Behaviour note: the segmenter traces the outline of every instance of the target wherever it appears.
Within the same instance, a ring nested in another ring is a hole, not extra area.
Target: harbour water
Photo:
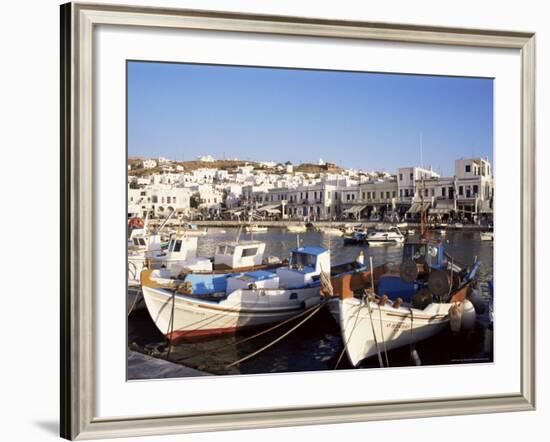
[[[294,326],[298,320],[257,338],[241,342],[258,331],[253,331],[179,343],[168,346],[164,337],[159,333],[146,310],[132,312],[128,319],[128,343],[133,349],[189,367],[216,375],[314,371],[335,369],[343,348],[339,327],[325,307],[317,314],[287,337],[259,355],[228,369],[229,364],[261,348]],[[375,266],[382,263],[397,264],[401,262],[402,245],[387,245],[372,247],[364,245],[343,245],[343,238],[314,231],[309,231],[298,235],[279,228],[271,228],[265,233],[254,233],[252,238],[266,242],[265,256],[289,257],[291,251],[298,243],[302,246],[322,246],[331,250],[331,260],[334,265],[352,260],[363,250],[367,260],[371,255]],[[489,322],[487,308],[484,315],[480,315],[473,330],[455,335],[449,329],[428,340],[414,344],[422,365],[437,365],[492,362],[493,358],[492,347],[488,349],[485,342],[486,329]],[[493,241],[481,241],[479,231],[448,231],[442,239],[446,245],[446,251],[460,263],[471,264],[477,257],[481,262],[479,276],[482,295],[487,303],[486,281],[492,279],[493,263]],[[199,238],[198,255],[203,256],[212,256],[218,242],[237,239],[238,228],[209,228],[206,236]],[[389,364],[394,367],[413,365],[411,358],[411,348],[407,347],[388,352]],[[374,357],[363,361],[362,368],[378,367],[378,359]],[[344,354],[336,369],[351,369]],[[147,379],[147,372],[140,373],[138,368],[134,379]],[[240,234],[240,239],[252,239],[244,230]]]

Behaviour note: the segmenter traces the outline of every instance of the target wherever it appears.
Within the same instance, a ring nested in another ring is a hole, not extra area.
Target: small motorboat
[[[289,232],[294,233],[303,233],[307,231],[307,228],[305,224],[300,224],[298,225],[289,225],[286,227]]]
[[[367,229],[356,229],[350,234],[346,234],[343,239],[344,241],[344,245],[351,245],[364,244],[366,241],[368,234],[368,233]]]
[[[387,227],[381,227],[379,226],[376,230],[368,234],[366,238],[366,242],[370,245],[387,244],[404,243],[405,237],[398,228],[393,226]]]
[[[485,231],[487,232],[480,232],[480,237],[481,241],[493,241],[494,239],[494,232],[490,231]]]
[[[245,227],[245,231],[248,233],[264,233],[268,231],[268,227],[262,226],[257,225],[259,224],[253,224]]]
[[[186,223],[184,226],[187,236],[191,237],[196,236],[196,237],[205,236],[207,235],[207,230],[205,229],[199,229],[199,227],[195,224]]]

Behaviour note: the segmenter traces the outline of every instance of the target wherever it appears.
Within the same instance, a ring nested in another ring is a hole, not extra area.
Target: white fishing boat
[[[299,225],[289,225],[286,227],[289,232],[294,233],[303,233],[307,231],[307,227],[303,224]]]
[[[472,327],[475,320],[475,310],[471,302],[465,298],[468,287],[464,287],[460,292],[455,294],[450,302],[444,303],[431,302],[423,308],[416,308],[411,305],[382,299],[375,300],[367,295],[362,299],[352,298],[340,299],[340,325],[347,355],[352,365],[357,366],[363,359],[397,348],[412,344],[430,338],[442,331],[452,321],[455,330],[461,327],[465,329]]]
[[[481,241],[493,241],[494,239],[494,232],[488,231],[486,232],[480,232],[480,237]]]
[[[368,234],[365,240],[369,245],[383,244],[387,244],[404,243],[405,237],[398,228],[393,226],[387,227],[381,227],[379,226],[376,230]]]
[[[258,270],[233,274],[226,277],[224,290],[206,295],[196,292],[186,279],[165,281],[152,278],[152,270],[145,270],[142,274],[142,290],[149,313],[159,330],[169,339],[201,336],[231,332],[244,328],[265,325],[283,321],[320,302],[320,274],[325,269],[330,272],[330,251],[319,247],[304,247],[293,250],[289,265],[272,271]]]
[[[268,231],[268,227],[262,226],[257,225],[259,224],[253,224],[245,227],[245,231],[248,233],[264,233]]]

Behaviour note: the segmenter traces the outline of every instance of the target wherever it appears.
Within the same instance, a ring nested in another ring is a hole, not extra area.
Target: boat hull
[[[346,345],[346,352],[352,365],[357,366],[362,360],[375,355],[379,351],[396,349],[431,337],[439,333],[448,325],[449,319],[448,314],[452,304],[438,304],[432,303],[423,310],[411,309],[404,307],[395,308],[388,304],[382,307],[375,303],[370,302],[371,312],[370,316],[367,304],[357,298],[347,298],[339,301],[339,317],[343,341]],[[378,351],[375,343],[378,342]]]
[[[278,289],[258,290],[238,290],[232,293],[225,299],[219,302],[202,300],[192,296],[176,294],[164,289],[143,286],[143,295],[150,315],[158,329],[170,340],[177,340],[183,338],[189,338],[235,332],[241,329],[267,325],[283,321],[296,315],[305,309],[320,302],[319,287],[314,287],[295,290]]]

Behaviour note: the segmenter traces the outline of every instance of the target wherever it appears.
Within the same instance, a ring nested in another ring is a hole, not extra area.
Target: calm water
[[[189,342],[183,342],[172,346],[169,356],[166,341],[153,324],[146,310],[132,313],[128,321],[129,343],[135,343],[141,349],[163,358],[215,374],[291,372],[334,369],[343,347],[339,327],[325,308],[289,336],[259,355],[228,370],[225,366],[257,350],[290,329],[296,323],[291,323],[265,335],[243,343],[237,342],[258,331]],[[432,365],[492,361],[493,355],[484,351],[485,328],[488,323],[487,314],[479,317],[474,330],[456,335],[446,330],[433,338],[416,344],[416,349],[423,365]],[[307,232],[299,235],[300,246],[322,246],[330,249],[333,264],[352,261],[362,249],[366,257],[373,256],[374,266],[384,263],[397,264],[401,262],[402,245],[388,245],[372,247],[356,245],[344,247],[342,238],[323,234],[319,232]],[[472,263],[476,257],[482,262],[479,273],[482,290],[486,288],[484,282],[492,278],[493,262],[493,242],[479,240],[479,232],[459,231],[448,231],[445,238],[446,250],[460,263]],[[266,241],[266,256],[289,257],[291,249],[297,246],[297,236],[282,229],[273,228],[266,233],[253,234],[253,239]],[[216,245],[222,240],[235,240],[238,229],[219,229],[211,228],[208,235],[199,239],[199,256],[212,256]],[[388,352],[390,366],[402,366],[411,365],[410,349],[406,347]],[[375,356],[363,362],[363,367],[379,367]],[[351,368],[344,354],[337,369]],[[241,232],[241,239],[250,239],[251,235]]]

